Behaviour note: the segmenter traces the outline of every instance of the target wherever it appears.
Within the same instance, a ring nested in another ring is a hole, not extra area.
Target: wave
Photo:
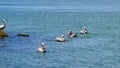
[[[75,12],[73,11],[77,12],[88,11],[92,11],[92,12],[96,11],[100,12],[98,11],[120,11],[120,6],[115,7],[117,6],[12,6],[6,5],[8,6],[0,6],[0,9],[2,10],[6,10],[10,11],[8,10],[19,11],[71,11]]]
[[[34,1],[36,2],[31,1],[27,2],[28,1],[24,2],[21,2],[23,1],[19,2],[14,1],[12,2],[0,2],[0,9],[4,10],[8,10],[23,11],[73,11],[77,12],[88,11],[120,11],[120,6],[119,3],[118,5],[119,1],[117,3],[117,1],[115,2],[111,0],[109,2],[107,1],[98,1],[86,2],[89,0],[82,1],[84,0],[78,1],[63,1],[65,0],[60,1],[56,1],[52,0],[54,1],[45,1],[47,2],[43,1],[42,2],[38,1]]]

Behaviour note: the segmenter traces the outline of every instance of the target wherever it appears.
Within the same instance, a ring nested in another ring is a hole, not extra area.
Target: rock
[[[8,36],[7,33],[2,30],[0,30],[0,38],[7,37]]]
[[[29,34],[18,34],[18,36],[27,36],[28,38]]]

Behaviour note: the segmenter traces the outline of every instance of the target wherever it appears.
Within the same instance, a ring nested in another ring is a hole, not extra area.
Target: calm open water
[[[8,1],[4,1],[0,2],[0,17],[1,21],[4,17],[7,21],[7,27],[3,30],[8,33],[9,37],[3,38],[5,39],[0,39],[0,44],[1,44],[5,45],[0,47],[0,68],[119,68],[120,66],[120,14],[120,4],[119,6],[120,1],[109,0],[99,1],[93,0],[93,2],[89,2],[88,0],[74,1],[68,1],[63,0],[60,2],[56,0],[46,1],[43,0],[39,1],[35,0],[35,2],[31,1],[19,1],[17,2],[14,0],[9,2]],[[37,48],[40,47],[43,41],[46,45],[47,49],[47,53],[43,54],[37,52]],[[55,38],[63,34],[64,34],[67,40],[65,43],[55,42]],[[72,29],[74,33],[75,32],[79,35],[75,38],[68,38],[67,35],[69,29]],[[80,31],[83,26],[85,26],[88,28],[89,32],[87,35],[83,35],[79,34]],[[21,37],[16,35],[20,33],[27,33],[31,36],[27,37]]]

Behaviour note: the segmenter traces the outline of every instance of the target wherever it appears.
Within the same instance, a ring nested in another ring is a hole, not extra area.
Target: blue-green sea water
[[[5,0],[1,0],[0,5],[0,20],[1,20],[0,24],[2,24],[2,19],[6,19],[7,21],[7,27],[3,31],[7,32],[9,36],[3,39],[0,39],[0,44],[1,44],[5,45],[0,47],[0,68],[119,68],[120,66],[120,13],[120,1],[118,0],[95,0],[91,1],[87,0],[59,0],[37,0],[33,1],[31,0],[27,1],[21,0],[22,1],[10,0],[12,1]],[[47,52],[45,54],[37,52],[37,48],[39,48],[40,47],[42,42],[44,42],[47,48]],[[63,34],[64,34],[67,40],[65,43],[55,42],[55,38],[62,35]],[[77,33],[78,36],[74,38],[68,38],[67,35],[69,29],[72,29],[72,31]],[[86,35],[82,35],[79,33],[83,26],[86,26],[90,32]],[[26,33],[30,35],[29,37],[21,37],[16,35],[20,33]]]

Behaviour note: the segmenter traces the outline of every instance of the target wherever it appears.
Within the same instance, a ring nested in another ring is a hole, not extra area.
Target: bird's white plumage
[[[6,26],[6,20],[4,19],[2,20],[3,24],[4,25],[0,25],[0,28],[1,30],[5,28]]]

